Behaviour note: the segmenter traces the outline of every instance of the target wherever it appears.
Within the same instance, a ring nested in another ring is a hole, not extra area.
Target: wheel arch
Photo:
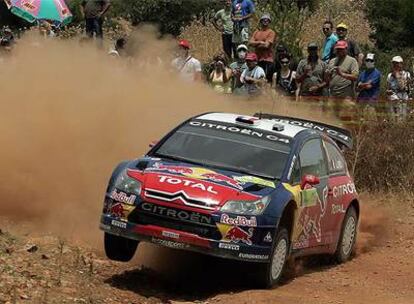
[[[360,217],[360,204],[358,200],[358,198],[357,200],[356,198],[352,200],[349,204],[348,208],[352,207],[350,206],[354,207],[354,208],[356,212],[358,220]]]
[[[293,233],[294,231],[295,221],[297,210],[297,204],[294,200],[290,200],[285,206],[282,213],[281,217],[279,221],[279,227],[283,227],[287,229],[290,241],[292,241]]]

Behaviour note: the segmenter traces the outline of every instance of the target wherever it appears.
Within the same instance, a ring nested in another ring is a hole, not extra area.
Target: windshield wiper
[[[228,170],[235,171],[239,173],[242,173],[258,177],[273,180],[278,179],[278,178],[255,171],[248,170],[242,167],[232,166],[222,166],[224,167],[220,167],[224,170]]]
[[[177,161],[190,163],[195,165],[204,166],[205,166],[205,164],[200,162],[194,161],[189,159],[176,156],[169,155],[157,153],[154,153],[154,156],[158,157],[172,160]]]

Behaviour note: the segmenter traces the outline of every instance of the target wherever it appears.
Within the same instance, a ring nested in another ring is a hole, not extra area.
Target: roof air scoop
[[[272,128],[275,132],[276,131],[280,132],[284,131],[285,128],[284,125],[280,124],[274,124]]]
[[[236,118],[236,122],[250,125],[254,125],[259,119],[256,117],[252,117],[240,116]]]

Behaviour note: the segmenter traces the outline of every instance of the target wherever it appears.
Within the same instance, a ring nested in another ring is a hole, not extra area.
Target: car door
[[[295,225],[295,233],[293,237],[293,249],[303,249],[322,245],[326,244],[325,235],[326,228],[323,224],[323,219],[326,215],[327,209],[328,185],[328,174],[325,153],[322,146],[322,142],[320,138],[314,138],[305,142],[302,146],[298,154],[298,162],[292,173],[292,178],[297,180],[300,175],[302,181],[304,176],[309,175],[319,178],[319,183],[312,185],[307,184],[302,185],[301,200],[299,203],[299,208]]]
[[[327,241],[334,243],[339,236],[341,225],[347,209],[350,202],[356,193],[354,184],[348,173],[346,162],[344,156],[336,146],[328,140],[323,139],[323,143],[326,153],[328,161],[328,170],[329,174],[328,185],[328,198],[327,215],[324,219],[324,224],[327,228]]]

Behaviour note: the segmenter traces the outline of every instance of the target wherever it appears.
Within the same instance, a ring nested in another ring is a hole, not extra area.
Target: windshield
[[[204,122],[198,121],[192,121],[183,126],[172,135],[155,151],[155,155],[161,157],[167,157],[178,160],[187,161],[205,166],[210,166],[273,179],[280,179],[290,151],[289,140],[288,138],[278,136],[273,133],[265,132],[238,126],[221,123]]]

